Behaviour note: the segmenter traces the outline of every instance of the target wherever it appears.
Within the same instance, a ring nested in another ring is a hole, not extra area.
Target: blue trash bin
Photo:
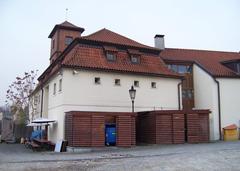
[[[114,124],[106,124],[105,127],[105,139],[106,145],[116,145],[116,125]]]

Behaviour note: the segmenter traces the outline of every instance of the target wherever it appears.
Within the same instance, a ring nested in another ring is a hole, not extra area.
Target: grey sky
[[[166,47],[219,50],[226,51],[240,51],[240,0],[203,0],[199,1],[189,0],[168,0],[164,1],[160,0],[123,0],[119,1],[109,0],[68,0],[64,1],[54,0],[0,0],[0,35],[1,39],[0,44],[0,56],[1,60],[0,73],[0,105],[4,104],[6,91],[10,83],[14,81],[16,76],[23,75],[24,71],[29,71],[33,69],[39,69],[39,75],[49,65],[50,43],[50,39],[47,38],[54,25],[65,21],[65,9],[69,8],[68,17],[68,21],[78,26],[85,28],[84,35],[94,32],[104,27],[121,34],[148,45],[153,45],[153,38],[155,34],[165,34],[165,39]]]

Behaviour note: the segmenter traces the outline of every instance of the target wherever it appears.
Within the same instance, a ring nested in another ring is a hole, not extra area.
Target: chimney
[[[164,50],[165,49],[164,36],[165,35],[161,35],[157,34],[156,36],[155,34],[154,40],[155,48],[157,48],[161,50]]]

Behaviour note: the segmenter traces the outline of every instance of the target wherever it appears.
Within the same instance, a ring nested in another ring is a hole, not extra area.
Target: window
[[[156,82],[151,82],[151,86],[152,88],[156,88]]]
[[[52,42],[52,49],[56,48],[55,47],[55,39],[53,39]]]
[[[101,84],[101,82],[100,77],[95,77],[95,81],[94,79],[95,83],[96,84]]]
[[[116,54],[111,52],[107,52],[106,55],[107,60],[110,61],[116,61]]]
[[[137,64],[140,63],[140,57],[136,55],[131,55],[131,61],[133,64]]]
[[[139,87],[139,81],[134,81],[134,85],[135,87]]]
[[[115,84],[116,86],[120,86],[120,79],[115,79]]]
[[[65,39],[65,45],[69,45],[73,40],[73,38],[69,36],[66,36]]]
[[[60,79],[59,82],[59,92],[63,91],[62,90],[62,79]]]
[[[183,74],[188,73],[192,73],[192,66],[184,65],[179,65],[169,64],[168,67],[169,69],[177,73]]]
[[[56,93],[56,83],[54,83],[53,91],[53,95],[57,94]]]

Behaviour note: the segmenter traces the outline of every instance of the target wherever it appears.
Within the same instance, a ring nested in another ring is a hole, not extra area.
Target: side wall
[[[220,79],[216,79],[219,81],[220,87],[221,106],[221,113],[222,127],[229,126],[227,125],[236,124],[239,128],[240,114],[240,79],[222,78]]]
[[[218,102],[217,85],[211,76],[199,67],[198,66],[194,64],[193,68],[194,88],[194,92],[195,108],[198,109],[210,109],[211,112],[210,117],[210,140],[219,140],[219,126],[218,107]]]

